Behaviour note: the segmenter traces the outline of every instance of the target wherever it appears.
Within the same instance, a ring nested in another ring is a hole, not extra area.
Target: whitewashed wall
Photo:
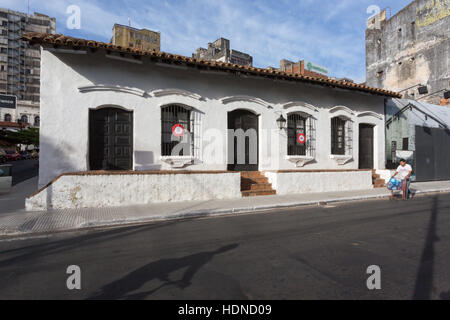
[[[106,207],[121,207],[135,205],[145,205],[153,203],[219,199],[233,199],[242,197],[240,183],[240,173],[204,174],[145,174],[123,175],[67,175],[61,177],[42,191],[26,200],[26,209],[30,211],[56,209],[93,208]]]
[[[268,177],[269,181],[276,190],[278,195],[310,193],[331,192],[343,191],[362,190],[373,189],[372,178],[372,171],[352,171],[350,172],[269,172],[265,172],[266,177]]]
[[[89,110],[113,105],[134,112],[134,170],[163,170],[174,169],[161,158],[161,106],[173,103],[183,104],[194,108],[200,123],[202,143],[198,144],[197,156],[194,165],[187,166],[183,170],[227,170],[227,113],[237,109],[247,109],[259,115],[259,167],[260,171],[298,169],[296,161],[287,158],[287,140],[286,131],[280,131],[277,127],[276,120],[282,113],[286,119],[289,112],[305,111],[316,119],[316,158],[305,165],[304,169],[358,169],[358,123],[371,123],[375,125],[375,169],[384,168],[384,97],[363,93],[295,82],[277,81],[254,77],[239,76],[212,72],[207,73],[191,68],[176,68],[144,60],[143,65],[107,59],[101,49],[95,54],[80,55],[53,53],[43,49],[41,65],[41,141],[39,185],[43,186],[61,173],[89,170],[88,137],[88,118]],[[330,129],[331,117],[341,113],[353,121],[353,152],[351,160],[342,165],[330,157],[331,149],[331,134]],[[91,86],[90,90],[79,90],[87,86]]]

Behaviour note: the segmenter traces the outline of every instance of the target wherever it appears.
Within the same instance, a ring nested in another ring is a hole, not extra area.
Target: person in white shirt
[[[400,164],[395,173],[392,177],[393,178],[397,176],[403,182],[402,189],[402,199],[405,200],[408,198],[409,185],[410,181],[409,179],[412,174],[412,169],[411,165],[407,164],[405,159],[400,159]],[[394,193],[392,190],[392,198],[394,197]]]

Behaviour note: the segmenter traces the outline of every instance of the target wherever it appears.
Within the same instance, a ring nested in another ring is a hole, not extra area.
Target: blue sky
[[[279,66],[279,61],[284,58],[295,61],[305,59],[327,67],[331,76],[351,78],[358,82],[365,81],[365,32],[366,20],[373,14],[367,9],[374,5],[382,9],[390,6],[393,15],[412,1],[410,0],[221,0],[129,0],[125,1],[113,0],[30,0],[30,12],[40,12],[57,18],[57,32],[73,36],[108,42],[111,37],[111,31],[114,23],[128,24],[129,17],[133,27],[150,29],[161,32],[161,46],[163,51],[190,56],[197,48],[222,37],[230,39],[232,48],[251,54],[254,58],[254,65],[258,67]],[[81,10],[81,30],[69,30],[65,27],[68,16],[66,12],[68,5],[78,5]],[[0,0],[0,7],[26,12],[28,0]]]

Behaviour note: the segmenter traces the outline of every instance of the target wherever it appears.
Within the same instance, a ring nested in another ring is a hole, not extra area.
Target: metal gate
[[[416,147],[415,158],[415,162],[416,168],[413,168],[416,173],[416,181],[422,181],[445,180],[450,180],[450,130],[448,129],[432,128],[416,126],[415,131],[415,143]]]

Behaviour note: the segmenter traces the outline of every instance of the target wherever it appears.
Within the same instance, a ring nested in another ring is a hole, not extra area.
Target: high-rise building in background
[[[22,34],[28,32],[37,32],[54,34],[56,30],[56,20],[46,15],[35,13],[33,15],[0,8],[0,96],[2,101],[9,101],[6,96],[14,96],[17,102],[16,106],[10,105],[4,103],[0,104],[0,122],[16,122],[19,120],[32,126],[39,126],[40,120],[39,114],[40,92],[40,49],[35,47],[30,47],[28,43],[21,40]]]
[[[230,40],[222,38],[220,38],[212,43],[208,43],[208,48],[198,48],[194,54],[192,54],[192,57],[198,59],[217,61],[239,65],[246,66],[253,66],[253,57],[248,54],[241,52],[236,50],[230,49]]]
[[[415,0],[395,15],[389,18],[384,10],[369,19],[367,23],[366,38],[366,64],[367,68],[366,75],[368,86],[404,92],[406,98],[415,99],[435,104],[441,104],[446,105],[449,101],[444,94],[450,87],[450,36],[450,0]]]
[[[112,45],[135,48],[148,51],[151,50],[160,51],[160,39],[161,37],[159,32],[157,32],[145,29],[138,29],[118,24],[113,25],[113,35],[111,41]]]

